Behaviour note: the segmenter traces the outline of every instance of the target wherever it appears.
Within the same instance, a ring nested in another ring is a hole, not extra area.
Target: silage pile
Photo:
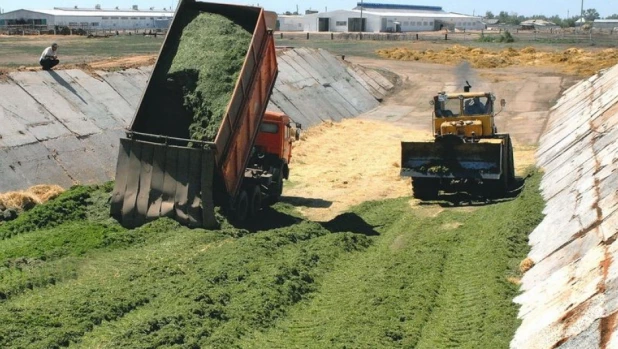
[[[213,141],[217,133],[241,70],[253,35],[224,16],[208,13],[201,13],[184,28],[180,41],[178,49],[168,73],[176,88],[183,88],[184,106],[194,116],[190,127],[190,137],[194,139]]]
[[[439,51],[429,49],[425,50],[414,50],[407,48],[397,48],[378,50],[377,53],[382,57],[390,59],[456,65],[466,60],[475,68],[502,68],[512,66],[559,66],[565,73],[580,76],[591,76],[600,70],[608,68],[618,64],[618,49],[608,49],[591,51],[575,48],[570,48],[563,51],[539,51],[531,46],[521,49],[507,48],[503,50],[491,50],[480,48],[476,48],[459,45],[455,45]]]
[[[0,194],[0,221],[6,221],[15,219],[20,212],[26,211],[31,209],[37,205],[44,203],[59,196],[65,190],[58,185],[35,185],[24,191],[16,191]]]

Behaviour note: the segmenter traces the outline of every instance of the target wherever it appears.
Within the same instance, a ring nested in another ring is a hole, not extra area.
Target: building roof
[[[361,6],[364,9],[387,10],[398,10],[421,11],[442,11],[442,7],[434,6],[409,5],[397,4],[368,3],[364,2],[365,3],[358,2],[356,9],[360,9]]]
[[[451,13],[443,11],[408,11],[386,12],[379,12],[371,10],[363,10],[362,12],[363,16],[399,17],[406,17],[429,18],[433,17],[457,19],[464,19],[481,20],[480,17]],[[305,17],[311,18],[328,16],[337,13],[349,13],[360,17],[361,11],[354,9],[352,10],[337,10],[315,14],[306,15]]]
[[[597,19],[593,21],[595,22],[593,23],[618,23],[618,19]]]
[[[124,17],[145,16],[168,17],[173,17],[174,13],[173,11],[164,11],[160,10],[156,11],[146,10],[131,10],[123,9],[119,10],[97,9],[69,9],[71,10],[55,8],[50,10],[49,9],[37,10],[22,9],[3,13],[3,15],[19,11],[26,11],[45,14],[49,15],[60,16],[90,17],[95,16],[109,16]]]
[[[520,25],[525,26],[558,26],[554,23],[546,20],[540,19],[530,19],[532,20],[527,20],[523,22],[520,23]]]

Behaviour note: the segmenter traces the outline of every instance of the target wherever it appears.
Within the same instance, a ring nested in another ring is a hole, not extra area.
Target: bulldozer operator
[[[486,114],[486,105],[482,102],[480,101],[480,97],[473,97],[472,99],[468,99],[465,103],[465,110],[464,110],[466,115],[481,115]]]

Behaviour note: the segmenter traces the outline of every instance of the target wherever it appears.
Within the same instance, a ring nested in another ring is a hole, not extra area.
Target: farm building
[[[361,24],[363,32],[401,32],[432,31],[444,29],[475,30],[480,30],[485,28],[481,17],[445,12],[442,7],[390,4],[359,3],[353,10],[338,10],[307,15],[303,16],[302,24],[303,31],[342,32],[356,32],[361,31]]]
[[[606,29],[613,30],[614,28],[618,28],[618,20],[616,19],[598,19],[593,22],[593,23],[592,27],[596,29]]]
[[[40,26],[50,28],[57,26],[63,26],[75,28],[104,29],[113,29],[117,30],[130,29],[167,28],[174,14],[174,11],[165,9],[161,10],[139,10],[136,5],[131,9],[102,9],[98,5],[95,9],[65,8],[55,8],[51,10],[33,10],[21,9],[0,14],[0,26],[27,25]]]

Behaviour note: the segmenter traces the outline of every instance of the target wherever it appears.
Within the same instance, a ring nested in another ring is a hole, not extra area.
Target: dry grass
[[[519,267],[521,272],[524,273],[531,269],[535,264],[533,260],[529,258],[525,258],[527,259],[522,260]]]
[[[58,185],[36,185],[24,191],[17,191],[0,194],[0,206],[3,206],[8,209],[14,209],[20,211],[25,211],[30,209],[39,204],[44,203],[60,195],[65,190]]]
[[[411,192],[410,180],[400,178],[399,164],[402,140],[422,140],[431,139],[429,133],[403,129],[399,126],[384,122],[354,119],[346,119],[339,123],[327,122],[306,131],[301,137],[301,142],[295,144],[290,171],[290,182],[284,192],[285,200],[299,202],[301,212],[313,220],[329,220],[350,207],[366,201],[409,196]]]
[[[473,68],[502,68],[512,66],[559,67],[564,73],[579,76],[590,76],[603,69],[610,68],[618,63],[618,49],[590,50],[585,50],[577,48],[570,48],[563,51],[540,51],[532,47],[527,47],[519,50],[512,48],[501,50],[492,50],[456,45],[440,50],[415,50],[407,48],[397,48],[378,50],[378,54],[382,57],[396,60],[415,61],[455,65],[467,60]]]
[[[36,185],[27,189],[26,192],[30,193],[34,195],[43,203],[44,203],[59,196],[60,194],[64,192],[63,188],[57,185]]]

